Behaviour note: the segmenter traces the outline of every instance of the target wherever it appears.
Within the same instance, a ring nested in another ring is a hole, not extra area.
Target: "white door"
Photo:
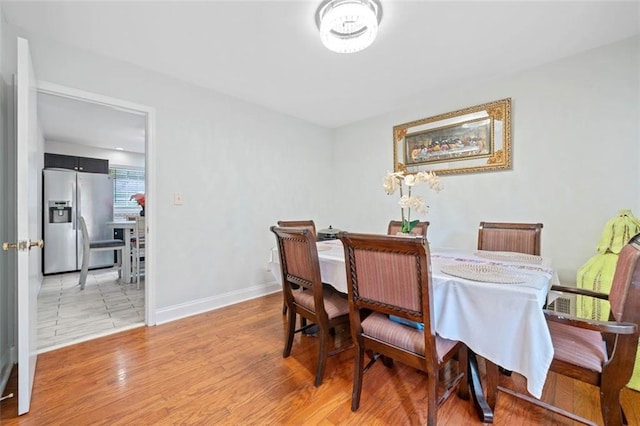
[[[16,97],[16,211],[16,219],[17,248],[16,253],[18,348],[18,414],[21,415],[29,411],[33,383],[37,358],[37,296],[40,284],[39,266],[36,261],[40,256],[34,256],[32,248],[38,244],[38,202],[37,198],[39,173],[37,156],[38,152],[37,100],[36,83],[27,40],[18,38],[17,53]]]

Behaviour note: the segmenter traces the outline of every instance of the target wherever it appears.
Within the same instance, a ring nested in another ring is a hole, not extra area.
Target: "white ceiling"
[[[330,52],[321,45],[313,15],[321,0],[259,1],[50,1],[2,2],[7,20],[14,25],[59,41],[127,62],[330,128],[334,128],[391,111],[425,98],[430,90],[460,84],[471,84],[507,75],[583,51],[640,34],[640,1],[626,1],[425,1],[381,0],[383,12],[378,38],[371,47],[359,53],[347,55]]]
[[[140,115],[107,106],[40,92],[38,96],[38,117],[45,139],[49,141],[71,143],[107,149],[120,149],[127,152],[144,153],[145,149],[145,117]]]

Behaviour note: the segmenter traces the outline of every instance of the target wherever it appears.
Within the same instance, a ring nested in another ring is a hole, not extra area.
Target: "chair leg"
[[[360,399],[361,395],[362,387],[364,364],[364,349],[358,344],[356,354],[354,358],[354,380],[352,394],[352,400],[351,409],[354,413],[359,407]]]
[[[294,339],[296,320],[296,314],[295,309],[290,309],[288,313],[288,320],[287,334],[285,342],[285,347],[283,353],[284,358],[290,356],[292,345]]]
[[[384,366],[388,368],[392,368],[393,366],[393,359],[387,356],[383,355],[380,356],[380,357]]]
[[[122,277],[123,275],[123,251],[121,250],[117,250],[116,253],[116,260],[118,267],[119,272],[119,276]]]
[[[327,360],[328,352],[329,330],[320,329],[319,334],[320,339],[319,346],[319,353],[315,379],[314,386],[318,387],[322,384],[324,372],[326,365]]]
[[[494,410],[496,403],[498,390],[499,372],[499,367],[491,361],[485,359],[486,380],[487,384],[486,393],[487,397],[486,398],[487,403],[492,410]]]
[[[469,399],[469,371],[468,350],[467,346],[461,345],[458,354],[458,371],[463,373],[464,377],[458,386],[458,390],[457,394],[460,399],[467,400]]]
[[[622,425],[627,423],[623,423],[623,414],[620,402],[620,394],[621,388],[607,386],[606,383],[602,383],[600,389],[600,395],[601,411],[604,423],[605,426]]]
[[[137,288],[139,291],[140,287],[140,254],[137,249],[136,252],[136,278]]]
[[[82,260],[80,276],[79,280],[80,290],[84,290],[88,273],[88,269],[90,256],[90,251],[83,251],[83,255]]]
[[[427,420],[426,422],[427,426],[437,426],[437,401],[438,397],[437,394],[437,390],[439,378],[438,369],[432,374],[427,374]]]

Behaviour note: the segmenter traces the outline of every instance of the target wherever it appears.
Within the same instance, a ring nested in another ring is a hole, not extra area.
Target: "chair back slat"
[[[416,260],[409,256],[397,253],[354,249],[355,268],[358,272],[354,285],[358,293],[357,298],[385,305],[395,306],[414,312],[417,316],[422,314],[420,283]]]
[[[293,291],[301,287],[313,291],[314,307],[310,310],[320,317],[328,317],[324,309],[323,292],[315,235],[308,229],[297,227],[293,228],[272,226],[271,230],[276,236],[280,261],[283,290],[287,304],[295,304],[295,299]]]
[[[623,247],[618,257],[616,268],[609,296],[609,300],[611,309],[611,314],[616,321],[623,322],[631,322],[636,323],[640,328],[640,233]]]
[[[511,223],[481,222],[479,227],[478,238],[478,250],[495,251],[505,251],[516,252],[534,255],[540,255],[541,249],[541,230],[543,226],[541,223]]]
[[[297,238],[289,237],[291,238],[283,238],[282,242],[285,261],[284,265],[286,270],[286,276],[289,280],[293,280],[298,284],[310,288],[311,284],[315,277],[314,275],[313,260],[309,250],[305,239],[301,237]]]
[[[356,310],[369,309],[385,314],[391,314],[424,324],[426,331],[431,331],[431,337],[436,336],[433,326],[431,305],[432,285],[430,273],[430,256],[426,240],[420,237],[410,238],[398,238],[393,236],[349,233],[338,234],[344,245],[349,298]]]
[[[279,227],[285,227],[289,228],[291,227],[307,229],[311,232],[314,237],[318,236],[317,235],[315,224],[313,220],[298,220],[294,221],[278,221],[277,223]]]

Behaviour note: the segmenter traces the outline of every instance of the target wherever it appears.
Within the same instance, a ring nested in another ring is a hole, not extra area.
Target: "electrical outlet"
[[[182,205],[184,204],[184,200],[183,195],[181,192],[175,192],[174,195],[174,205]]]

